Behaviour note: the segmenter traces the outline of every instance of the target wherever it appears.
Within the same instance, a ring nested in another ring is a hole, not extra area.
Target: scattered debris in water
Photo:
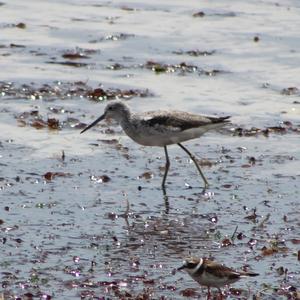
[[[193,288],[187,288],[185,289],[180,291],[180,294],[184,297],[196,297],[198,294],[197,289]]]
[[[77,59],[87,59],[91,58],[83,53],[79,52],[67,52],[62,55],[63,58],[68,59],[74,60]]]
[[[96,88],[96,89],[88,91],[86,95],[86,97],[94,100],[101,100],[123,99],[130,99],[134,97],[150,97],[154,95],[148,90],[129,89],[131,90],[110,89]]]
[[[111,179],[109,176],[105,175],[95,176],[97,175],[91,175],[90,178],[91,181],[99,183],[106,183],[112,180]]]
[[[260,135],[267,137],[271,134],[275,134],[300,133],[300,124],[295,125],[290,121],[283,121],[280,126],[271,126],[264,128],[259,128],[253,127],[249,129],[240,127],[233,128],[231,129],[233,133],[234,136],[247,137],[259,136]]]
[[[27,27],[25,23],[21,22],[15,24],[14,23],[10,24],[1,24],[0,28],[1,27],[2,28],[13,28],[26,29],[26,27]],[[0,5],[1,7],[1,3]]]
[[[114,34],[108,35],[104,37],[98,38],[100,39],[94,39],[89,41],[89,43],[97,43],[105,41],[113,41],[126,40],[135,36],[134,34],[122,33],[118,33],[120,34]]]
[[[154,174],[150,171],[146,172],[145,172],[137,177],[140,179],[141,179],[143,178],[147,180],[152,179],[154,176]]]
[[[62,121],[56,118],[51,118],[49,117],[48,116],[46,120],[42,115],[41,116],[38,110],[32,110],[34,111],[24,112],[22,113],[18,116],[16,118],[18,122],[18,126],[21,127],[30,126],[36,129],[43,129],[47,128],[49,130],[60,130],[67,127],[68,128],[72,128],[81,129],[85,127],[87,125],[74,118],[72,118],[68,117]]]
[[[205,15],[206,14],[202,11],[200,11],[198,12],[193,14],[192,16],[195,17],[204,17]]]
[[[182,62],[178,64],[169,64],[161,63],[153,61],[147,61],[144,65],[140,66],[142,67],[153,71],[158,74],[161,73],[177,73],[180,75],[185,75],[190,73],[194,73],[199,75],[214,76],[220,74],[229,73],[226,71],[216,69],[210,70],[206,70],[202,69],[195,65],[191,65],[187,63],[183,62]]]
[[[261,39],[257,36],[255,36],[253,39],[254,42],[257,42]]]
[[[73,176],[69,173],[61,172],[47,172],[42,176],[48,181],[52,181],[54,178],[59,177],[69,177]]]
[[[294,87],[287,87],[289,88],[285,88],[281,90],[281,94],[284,95],[300,95],[300,92],[298,88]]]
[[[183,54],[196,57],[199,56],[210,56],[216,53],[216,51],[215,50],[209,51],[203,51],[196,49],[198,50],[191,50],[185,51],[181,50],[177,51],[173,51],[172,53],[178,55],[185,55]]]
[[[299,88],[295,87],[296,86],[292,86],[285,88],[281,88],[279,87],[266,82],[262,84],[262,88],[269,89],[270,89],[281,94],[281,95],[290,96],[300,96],[300,92]]]
[[[101,100],[126,99],[130,99],[134,97],[151,97],[154,95],[147,89],[130,89],[106,88],[102,87],[93,88],[86,83],[81,81],[75,82],[58,82],[48,83],[38,86],[34,83],[30,84],[18,84],[11,82],[0,81],[0,96],[7,98],[25,98],[29,100],[43,99],[48,101],[59,98],[60,99],[73,98],[77,97],[95,100]]]
[[[45,63],[52,64],[57,64],[65,66],[75,67],[77,68],[86,67],[90,65],[91,64],[81,62],[67,61],[48,61]]]
[[[192,16],[196,18],[199,17],[209,16],[226,17],[235,17],[236,15],[236,13],[234,12],[206,12],[206,13],[202,11],[198,11],[200,12],[193,13],[193,15]]]

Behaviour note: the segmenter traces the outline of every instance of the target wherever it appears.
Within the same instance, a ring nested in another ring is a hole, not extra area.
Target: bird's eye
[[[188,262],[186,265],[186,268],[191,269],[193,269],[195,267],[195,263]]]

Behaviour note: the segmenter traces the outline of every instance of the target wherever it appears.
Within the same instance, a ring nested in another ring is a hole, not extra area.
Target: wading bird
[[[208,292],[207,299],[211,298],[210,297],[210,288],[213,287],[217,288],[220,294],[220,299],[223,299],[223,295],[221,289],[224,285],[229,285],[237,281],[241,278],[251,276],[257,276],[260,274],[249,272],[237,271],[223,265],[207,259],[201,258],[190,257],[186,258],[182,266],[177,269],[180,270],[184,270],[196,281],[201,285],[207,286]]]
[[[216,129],[221,127],[228,122],[229,116],[223,117],[215,117],[199,115],[178,111],[151,111],[143,113],[132,113],[127,105],[121,101],[113,101],[107,105],[103,114],[80,132],[82,133],[94,126],[103,119],[111,118],[118,122],[127,135],[133,140],[139,144],[146,146],[157,146],[164,147],[165,156],[166,158],[165,171],[162,182],[162,187],[165,191],[165,184],[170,165],[170,162],[167,149],[168,145],[176,144],[186,152],[194,163],[204,182],[204,188],[208,188],[208,183],[194,155],[185,147],[180,143],[182,142],[200,137],[202,134],[211,129]]]

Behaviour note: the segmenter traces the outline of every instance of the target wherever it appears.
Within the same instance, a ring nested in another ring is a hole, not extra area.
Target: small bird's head
[[[189,257],[185,259],[182,266],[177,269],[180,270],[185,270],[188,274],[192,275],[196,270],[200,268],[200,267],[203,263],[203,258]]]
[[[123,119],[129,118],[130,114],[130,110],[126,104],[120,101],[115,101],[108,104],[107,105],[104,111],[103,115],[102,115],[97,119],[81,131],[80,133],[82,133],[86,131],[104,119],[108,119],[109,118],[113,119],[119,123],[121,123]]]

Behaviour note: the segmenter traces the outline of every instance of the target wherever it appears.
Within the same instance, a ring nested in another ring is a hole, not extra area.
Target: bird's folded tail
[[[229,119],[231,116],[225,116],[223,117],[217,117],[211,118],[211,121],[214,123],[225,123],[230,122]]]
[[[254,277],[260,275],[258,273],[250,272],[245,272],[240,274],[242,275],[240,276],[245,276]]]

